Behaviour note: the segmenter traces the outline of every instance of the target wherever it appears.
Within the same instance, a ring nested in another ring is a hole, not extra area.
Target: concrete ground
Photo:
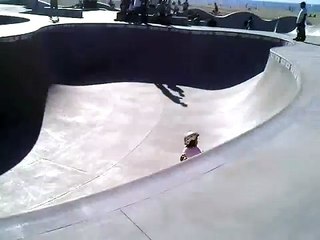
[[[319,239],[317,204],[319,199],[317,161],[319,156],[318,143],[318,94],[317,67],[320,62],[319,47],[311,45],[299,43],[294,45],[273,49],[263,73],[239,85],[222,90],[209,90],[178,85],[171,87],[166,84],[157,85],[144,83],[113,83],[85,86],[54,85],[50,88],[41,133],[35,146],[26,158],[14,168],[0,177],[2,218],[0,222],[0,239],[89,239],[213,239]],[[201,133],[201,146],[206,152],[200,156],[181,164],[176,165],[182,144],[182,133],[190,129],[195,129]],[[33,16],[34,21],[12,28],[3,26],[2,36],[32,31],[49,24],[46,17]],[[61,19],[61,23],[104,22],[114,18],[99,12],[86,14],[84,19]],[[5,216],[52,205],[84,196],[93,193],[97,194],[64,204],[12,217]],[[207,28],[181,28],[176,31],[188,31],[198,35]],[[261,35],[288,38],[272,33],[252,33]],[[127,182],[131,183],[106,191],[102,190]],[[242,31],[228,30],[234,37]],[[163,171],[133,182],[129,182],[159,171]]]

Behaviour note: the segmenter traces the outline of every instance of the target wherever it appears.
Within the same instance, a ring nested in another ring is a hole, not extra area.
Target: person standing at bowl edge
[[[306,4],[305,2],[301,2],[300,5],[301,9],[298,15],[296,23],[297,29],[296,28],[297,33],[297,37],[293,40],[304,42],[306,38],[305,28],[306,26],[307,13]]]

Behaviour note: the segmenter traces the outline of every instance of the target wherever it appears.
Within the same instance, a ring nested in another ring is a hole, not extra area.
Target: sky
[[[302,1],[300,0],[255,0],[258,1],[275,2],[282,2],[295,3],[299,3]],[[320,6],[320,0],[305,0],[307,4],[319,4]]]

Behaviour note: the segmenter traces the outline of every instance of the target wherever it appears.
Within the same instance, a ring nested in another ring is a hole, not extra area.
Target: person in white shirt
[[[300,41],[304,42],[306,38],[305,30],[307,15],[306,3],[305,2],[301,2],[300,5],[301,9],[298,15],[296,23],[297,29],[297,37],[293,40]]]
[[[141,0],[134,0],[133,3],[133,9],[136,10],[140,8],[141,6]]]

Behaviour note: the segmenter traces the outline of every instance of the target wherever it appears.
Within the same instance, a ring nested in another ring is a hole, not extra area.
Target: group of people
[[[154,11],[154,16],[158,17],[159,22],[162,23],[167,19],[164,19],[168,16],[175,15],[179,15],[180,13],[180,9],[181,7],[183,12],[184,12],[188,11],[189,5],[188,0],[186,0],[181,4],[180,0],[177,3],[171,0],[159,0],[157,4],[155,6],[147,0],[122,0],[120,7],[122,13],[126,14],[129,18],[132,16],[139,16],[141,20],[142,23],[147,23],[149,10],[153,5]]]
[[[136,15],[140,15],[141,21],[142,23],[146,23],[147,25],[148,5],[148,0],[122,0],[120,5],[120,9],[122,13],[126,14],[127,17],[130,18]]]
[[[181,6],[182,8],[182,13],[187,13],[189,6],[188,0],[185,0],[181,5],[181,1],[179,0],[178,0],[177,4],[175,1],[167,0],[159,0],[159,1],[156,7],[157,13],[161,12],[165,12],[167,16],[168,15],[179,15]]]

